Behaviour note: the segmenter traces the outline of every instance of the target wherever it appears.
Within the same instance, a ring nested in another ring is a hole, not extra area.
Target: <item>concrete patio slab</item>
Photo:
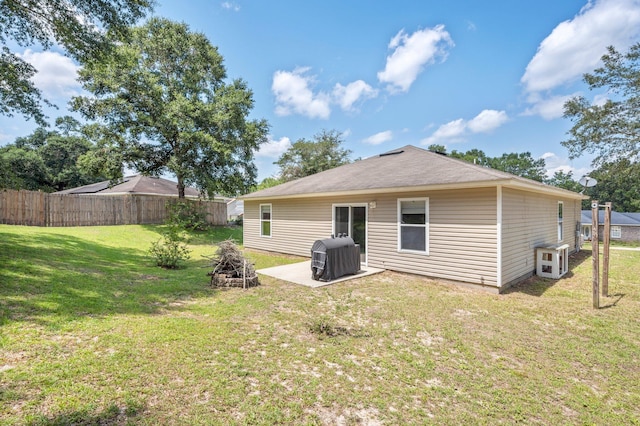
[[[307,261],[262,269],[255,271],[258,273],[286,281],[314,288],[326,286],[340,282],[363,277],[379,273],[384,271],[383,269],[361,266],[361,270],[357,274],[351,275],[347,275],[329,282],[320,281],[316,281],[311,278],[311,260]]]

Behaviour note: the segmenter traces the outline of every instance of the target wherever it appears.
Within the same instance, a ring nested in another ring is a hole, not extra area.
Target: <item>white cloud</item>
[[[448,49],[454,45],[449,33],[445,30],[443,24],[435,27],[417,31],[410,35],[401,30],[390,42],[388,47],[394,51],[387,58],[385,69],[377,74],[380,83],[388,83],[387,89],[391,92],[406,92],[426,65],[434,63],[439,58],[446,59]]]
[[[364,143],[372,145],[378,145],[391,140],[393,139],[393,135],[392,131],[384,131],[375,134],[363,140]]]
[[[357,80],[357,81],[350,83],[346,86],[342,86],[340,83],[336,84],[333,90],[333,97],[343,110],[347,111],[351,111],[354,109],[353,105],[361,99],[367,99],[374,98],[378,95],[378,91],[362,80]]]
[[[640,2],[636,0],[596,0],[587,4],[573,19],[561,23],[542,41],[535,55],[528,65],[521,80],[527,92],[534,92],[548,90],[581,78],[584,73],[592,71],[598,64],[602,55],[606,52],[606,47],[612,45],[623,52],[636,41],[640,33]]]
[[[220,4],[223,9],[230,10],[237,12],[240,11],[240,6],[237,4],[233,2],[226,1]]]
[[[462,119],[458,119],[440,126],[433,135],[441,138],[445,138],[449,139],[457,137],[465,133],[466,127],[466,122]]]
[[[314,82],[314,77],[306,75],[309,68],[302,68],[298,67],[293,72],[283,71],[276,71],[273,77],[272,90],[276,98],[276,106],[275,111],[277,115],[284,116],[290,115],[294,113],[300,114],[312,118],[318,118],[325,119],[329,118],[331,112],[330,105],[330,99],[328,95],[323,93],[314,94],[310,87]]]
[[[526,109],[523,115],[527,116],[538,115],[546,120],[550,120],[562,117],[564,114],[564,104],[571,98],[577,95],[577,94],[558,96],[554,96],[546,98],[538,96],[531,96],[529,100],[532,104],[532,106]]]
[[[561,171],[565,173],[571,172],[575,181],[592,170],[588,168],[576,168],[570,164],[570,160],[567,158],[558,156],[558,155],[552,152],[545,152],[540,158],[545,160],[546,177],[552,178],[556,171]]]
[[[422,140],[422,145],[427,145],[445,142],[454,143],[464,141],[464,137],[469,133],[489,133],[508,121],[508,116],[505,111],[489,110],[484,110],[468,122],[461,118],[442,125],[429,137]]]
[[[271,157],[275,158],[279,157],[291,147],[291,140],[287,137],[283,137],[278,140],[269,139],[267,143],[262,144],[259,149],[256,153],[256,156],[263,157]]]
[[[77,80],[77,72],[79,68],[71,59],[59,53],[50,51],[35,52],[27,48],[24,53],[18,55],[24,60],[34,66],[38,71],[33,78],[33,82],[37,88],[41,89],[45,97],[50,99],[63,97],[66,98],[73,96],[79,95],[81,91],[81,87]]]
[[[484,110],[466,124],[470,131],[474,133],[487,133],[499,127],[507,121],[508,117],[505,111],[488,110]]]
[[[547,120],[562,117],[564,103],[569,97],[549,97],[547,92],[562,86],[580,80],[585,73],[591,72],[599,65],[601,56],[606,53],[606,47],[612,45],[619,51],[623,52],[640,38],[640,0],[595,0],[589,2],[573,19],[562,22],[541,42],[535,55],[528,64],[521,81],[528,96],[528,102],[533,105],[525,111],[524,115],[540,115]]]
[[[428,145],[445,141],[452,142],[458,142],[462,141],[462,135],[464,135],[466,128],[466,122],[462,119],[458,119],[442,125],[429,137],[422,141],[422,145]]]

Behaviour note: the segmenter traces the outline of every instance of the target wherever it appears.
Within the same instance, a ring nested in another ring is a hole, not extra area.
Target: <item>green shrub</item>
[[[166,223],[172,226],[177,226],[186,230],[205,230],[208,226],[206,219],[207,214],[201,204],[195,201],[178,201],[169,203],[167,208],[169,214]]]
[[[189,259],[190,255],[190,251],[184,243],[185,240],[184,236],[177,226],[170,226],[159,241],[153,242],[149,252],[151,256],[155,257],[157,265],[165,268],[172,269],[178,268],[180,262]]]

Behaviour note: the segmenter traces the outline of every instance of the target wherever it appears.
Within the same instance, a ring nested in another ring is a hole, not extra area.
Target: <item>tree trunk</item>
[[[178,175],[177,178],[178,182],[177,186],[178,190],[178,198],[180,199],[184,199],[185,197],[185,189],[184,182],[182,176]]]

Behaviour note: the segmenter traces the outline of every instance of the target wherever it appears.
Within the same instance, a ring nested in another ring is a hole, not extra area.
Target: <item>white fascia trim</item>
[[[565,198],[581,200],[589,198],[587,196],[562,189],[549,186],[544,186],[533,183],[522,182],[515,179],[505,179],[503,180],[497,180],[470,182],[461,184],[449,184],[427,185],[402,187],[348,190],[331,192],[305,193],[283,195],[261,196],[253,197],[249,194],[237,198],[244,200],[253,201],[280,199],[312,198],[363,195],[367,195],[408,192],[420,192],[458,189],[487,188],[500,186],[517,189]]]

